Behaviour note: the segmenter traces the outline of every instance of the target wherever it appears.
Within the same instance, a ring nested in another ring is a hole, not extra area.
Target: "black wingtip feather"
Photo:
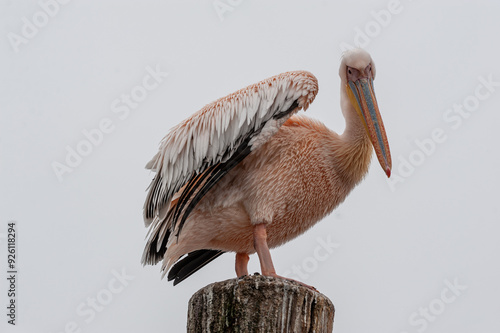
[[[198,250],[190,253],[184,258],[177,262],[170,270],[167,276],[168,281],[174,280],[173,284],[174,286],[181,282],[218,257],[224,253],[224,251],[216,250]]]
[[[142,264],[145,265],[154,265],[163,260],[165,253],[167,250],[167,246],[168,240],[170,236],[170,231],[167,231],[162,241],[159,251],[155,250],[157,249],[158,235],[156,235],[154,239],[152,239],[148,246],[144,249]]]

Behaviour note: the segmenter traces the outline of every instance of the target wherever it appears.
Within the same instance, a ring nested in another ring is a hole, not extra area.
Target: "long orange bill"
[[[373,86],[373,79],[369,78],[361,78],[354,82],[349,80],[347,92],[350,99],[364,123],[366,131],[368,133],[380,164],[388,177],[390,177],[392,165],[390,150],[385,130],[376,99]]]

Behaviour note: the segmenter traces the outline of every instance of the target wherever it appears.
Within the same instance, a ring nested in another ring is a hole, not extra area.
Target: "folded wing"
[[[301,109],[306,109],[316,96],[318,89],[317,79],[310,73],[305,71],[295,71],[281,74],[247,87],[207,105],[189,118],[172,128],[161,142],[159,151],[145,167],[157,172],[151,184],[144,206],[144,218],[146,226],[150,226],[149,239],[143,257],[143,263],[153,264],[159,261],[165,252],[168,239],[174,234],[178,236],[190,212],[215,183],[249,154],[270,139],[290,116]]]

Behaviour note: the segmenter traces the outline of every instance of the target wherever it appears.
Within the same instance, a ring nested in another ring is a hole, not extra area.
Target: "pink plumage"
[[[390,152],[373,90],[374,66],[370,56],[364,50],[355,50],[344,55],[341,66],[341,102],[346,122],[345,134],[338,135],[316,120],[294,114],[301,109],[307,109],[319,90],[317,80],[311,73],[304,71],[287,72],[257,83],[211,103],[172,129],[161,142],[159,151],[146,167],[157,173],[150,186],[144,209],[146,225],[150,225],[148,240],[143,257],[143,264],[154,264],[163,259],[162,271],[176,284],[225,252],[236,252],[236,272],[238,276],[247,275],[248,254],[258,253],[263,275],[276,276],[269,249],[280,245],[300,235],[332,211],[362,179],[369,169],[373,145],[384,169],[390,169]],[[352,71],[357,71],[356,80],[352,80]]]

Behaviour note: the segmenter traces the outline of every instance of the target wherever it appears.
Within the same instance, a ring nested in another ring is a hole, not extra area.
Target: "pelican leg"
[[[254,247],[258,255],[261,267],[261,271],[262,275],[266,276],[270,276],[296,282],[306,287],[311,289],[316,290],[314,287],[293,279],[288,278],[277,275],[273,264],[271,256],[270,251],[267,244],[267,236],[266,227],[264,223],[255,226],[253,231],[254,241]]]
[[[262,275],[269,276],[276,276],[276,272],[274,267],[269,249],[267,243],[267,237],[266,226],[263,222],[262,224],[257,224],[254,228],[253,232],[254,240],[254,247],[258,255],[260,263]]]
[[[246,253],[236,253],[235,268],[237,277],[242,277],[248,275],[248,271],[247,266],[249,259],[249,255]]]

